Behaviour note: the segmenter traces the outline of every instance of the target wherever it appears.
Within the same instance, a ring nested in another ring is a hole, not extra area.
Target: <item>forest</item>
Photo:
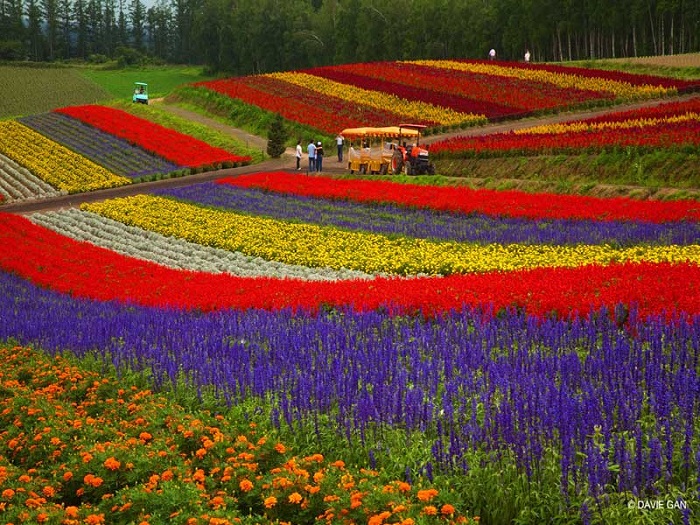
[[[528,49],[533,61],[563,61],[687,53],[700,51],[700,3],[696,0],[455,0],[221,0],[157,0],[154,4],[143,0],[0,0],[0,60],[49,62],[86,61],[95,63],[116,61],[123,65],[141,62],[205,65],[211,72],[250,74],[305,68],[326,64],[421,58],[486,58],[490,49],[495,49],[498,59],[521,60]]]

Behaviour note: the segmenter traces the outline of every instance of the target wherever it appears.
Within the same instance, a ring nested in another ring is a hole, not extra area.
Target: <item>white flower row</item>
[[[36,213],[30,216],[31,221],[79,241],[86,241],[124,255],[154,262],[172,268],[193,270],[214,273],[227,273],[238,276],[247,277],[299,278],[304,280],[331,281],[353,279],[370,279],[375,276],[358,271],[350,270],[336,270],[325,268],[312,268],[273,261],[229,251],[197,244],[126,225],[90,212],[73,209]]]
[[[48,197],[62,194],[65,192],[61,192],[30,172],[30,171],[4,155],[0,154],[0,193],[4,195],[8,201],[22,200],[26,199]]]

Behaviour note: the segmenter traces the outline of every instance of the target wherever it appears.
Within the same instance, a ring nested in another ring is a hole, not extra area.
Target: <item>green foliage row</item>
[[[251,156],[254,162],[259,162],[263,160],[262,152],[246,145],[236,138],[201,124],[185,119],[159,108],[157,104],[145,105],[130,102],[114,102],[113,106],[166,127],[174,129],[182,133],[192,136],[209,144],[243,156]]]
[[[275,113],[269,112],[202,87],[192,86],[184,86],[177,89],[166,98],[166,102],[185,103],[190,108],[194,108],[225,118],[228,124],[247,131],[252,134],[262,137],[266,137],[271,126],[277,117]],[[312,139],[329,143],[333,141],[333,137],[314,128],[291,121],[285,120],[284,124],[287,136],[286,146],[295,146],[298,139],[304,141]]]
[[[99,102],[109,98],[108,93],[99,86],[81,76],[77,69],[70,68],[48,67],[35,68],[0,65],[0,119],[45,112],[58,107]]]

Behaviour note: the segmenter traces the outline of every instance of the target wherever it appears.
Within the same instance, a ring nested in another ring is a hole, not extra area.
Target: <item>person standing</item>
[[[344,137],[339,133],[336,138],[338,162],[342,162],[343,160],[343,155]]]
[[[301,140],[298,140],[296,147],[296,167],[297,171],[301,171],[301,162],[303,153],[302,152]]]
[[[309,165],[309,172],[314,172],[316,169],[316,147],[313,140],[311,140],[307,148],[308,157]]]
[[[316,147],[316,171],[321,172],[322,172],[323,158],[324,153],[323,150],[322,142],[318,140]]]
[[[489,55],[489,60],[495,60],[496,56],[496,52],[494,48],[492,48],[489,52],[488,57]]]
[[[525,53],[524,58],[525,62],[528,63],[530,62],[531,56],[529,49],[527,49]]]

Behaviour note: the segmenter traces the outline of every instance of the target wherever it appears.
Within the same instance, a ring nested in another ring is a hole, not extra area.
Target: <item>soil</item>
[[[8,203],[0,206],[0,211],[23,214],[78,206],[82,203],[132,195],[158,188],[178,187],[234,175],[264,171],[295,170],[294,148],[289,148],[280,159],[270,159],[254,165],[226,169],[138,184],[84,193]],[[699,95],[689,94],[676,97],[643,101],[624,105],[579,111],[566,112],[492,124],[424,137],[423,142],[427,144],[452,136],[480,135],[597,116],[613,111],[653,106],[673,100],[682,100]],[[152,100],[164,109],[183,118],[202,124],[234,137],[253,148],[266,149],[266,139],[251,134],[195,112],[156,99]],[[496,183],[487,177],[469,177],[463,173],[459,181],[474,187],[491,187],[550,191],[558,185],[539,178],[534,180],[519,178],[512,179],[500,177]],[[656,188],[652,191],[645,187],[602,184],[591,187],[587,183],[586,194],[604,196],[633,196],[637,198],[664,198],[679,190],[672,188]],[[338,163],[334,155],[328,155],[324,160],[324,175],[347,174],[346,163]],[[684,190],[684,195],[700,198],[700,189]],[[579,186],[575,184],[569,184],[568,189],[575,192]],[[697,56],[700,63],[700,52]]]

